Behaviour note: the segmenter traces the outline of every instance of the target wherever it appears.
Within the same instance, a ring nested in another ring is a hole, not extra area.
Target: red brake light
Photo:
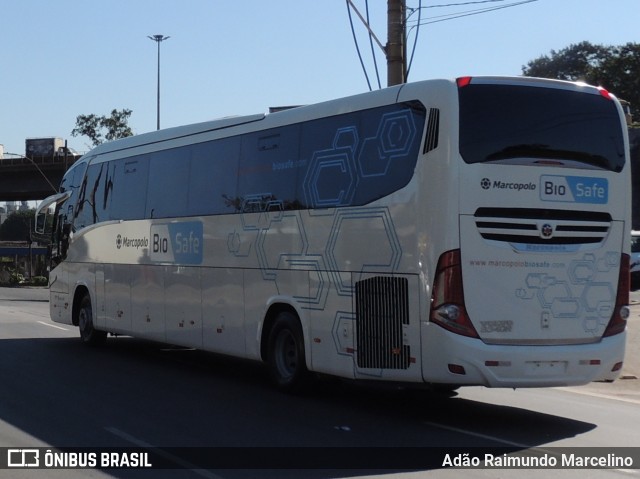
[[[464,302],[460,250],[453,250],[443,253],[439,258],[434,281],[431,300],[430,321],[454,333],[475,338],[479,337],[467,314]]]
[[[597,87],[601,95],[602,96],[607,99],[609,100],[613,99],[611,97],[611,95],[607,90],[602,87]]]
[[[470,76],[466,76],[464,77],[460,77],[456,79],[457,85],[460,88],[464,87],[470,84],[472,79],[472,77]]]
[[[609,337],[621,333],[625,330],[629,313],[630,270],[630,256],[626,254],[621,254],[621,261],[615,308],[612,316],[602,337]]]

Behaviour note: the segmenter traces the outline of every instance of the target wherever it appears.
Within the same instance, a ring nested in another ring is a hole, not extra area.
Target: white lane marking
[[[37,321],[37,323],[53,328],[62,330],[66,331],[70,331],[69,330],[68,328],[61,327],[47,322],[41,321]]]
[[[138,446],[143,448],[150,449],[155,453],[183,468],[190,470],[195,474],[199,475],[208,479],[223,479],[223,478],[209,471],[200,468],[158,447],[156,447],[150,444],[114,427],[105,427],[104,429],[118,437]]]
[[[636,399],[625,397],[618,396],[611,394],[600,393],[586,390],[574,389],[575,388],[556,387],[554,389],[581,395],[590,396],[599,398],[615,400],[635,404],[640,404],[640,399]]]

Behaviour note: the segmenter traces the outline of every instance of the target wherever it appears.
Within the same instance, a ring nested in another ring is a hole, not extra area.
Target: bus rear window
[[[623,169],[625,160],[623,135],[619,116],[614,102],[599,95],[554,88],[490,84],[470,84],[459,89],[460,113],[460,153],[466,163],[500,162],[516,164],[535,164],[539,160],[557,161],[560,165],[588,168],[598,168],[618,172]]]

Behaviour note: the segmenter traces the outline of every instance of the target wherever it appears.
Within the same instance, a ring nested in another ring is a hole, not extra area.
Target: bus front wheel
[[[91,300],[89,295],[85,295],[80,302],[78,313],[78,325],[82,342],[87,345],[94,346],[101,344],[106,340],[107,333],[104,331],[96,330],[94,327]]]
[[[289,392],[299,391],[307,382],[309,375],[306,365],[303,334],[301,326],[297,316],[287,310],[278,314],[269,335],[268,364],[271,378],[279,389]]]

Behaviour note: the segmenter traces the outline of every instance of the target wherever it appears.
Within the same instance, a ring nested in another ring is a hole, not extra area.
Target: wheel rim
[[[293,377],[297,370],[299,361],[297,344],[294,336],[289,330],[285,329],[278,334],[276,341],[276,353],[275,357],[277,370],[282,377],[287,379]]]

